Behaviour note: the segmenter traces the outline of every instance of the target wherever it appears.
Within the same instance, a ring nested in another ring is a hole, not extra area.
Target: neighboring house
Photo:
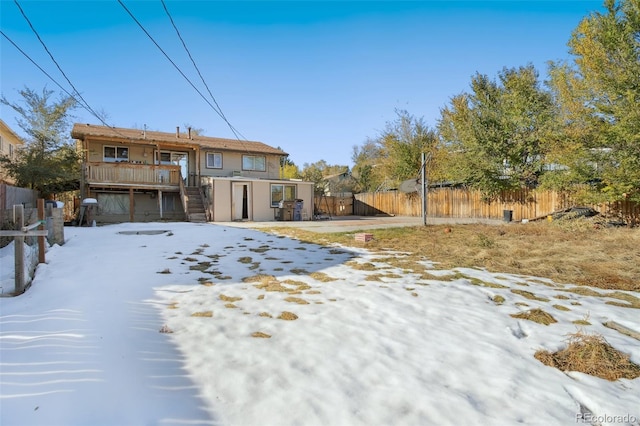
[[[301,217],[311,217],[313,205],[313,183],[279,179],[281,159],[288,153],[260,142],[233,140],[192,134],[190,130],[183,134],[178,127],[175,133],[169,133],[137,129],[116,128],[86,124],[74,124],[71,136],[76,139],[83,154],[83,169],[81,187],[81,198],[95,198],[98,202],[98,210],[95,218],[97,222],[148,221],[158,220],[223,221],[245,220],[256,221],[273,221],[278,217],[280,200],[302,200],[303,212]]]
[[[13,159],[17,153],[17,151],[23,144],[23,140],[0,118],[0,154]],[[15,185],[15,180],[6,174],[1,165],[0,166],[0,184],[5,183],[11,185]]]
[[[323,185],[325,195],[338,195],[351,194],[358,183],[348,170],[345,172],[341,173],[323,177],[322,182],[322,187]]]

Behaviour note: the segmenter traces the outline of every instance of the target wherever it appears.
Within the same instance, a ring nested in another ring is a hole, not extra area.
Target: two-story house
[[[17,151],[23,144],[23,140],[0,118],[0,155],[10,158],[14,158],[17,153]],[[0,165],[0,184],[5,183],[5,184],[14,185],[15,183],[14,179],[7,175],[6,170],[3,170],[2,165]]]
[[[280,202],[298,200],[303,209],[302,217],[311,217],[313,209],[313,183],[280,179],[281,161],[288,153],[260,142],[209,137],[180,131],[177,127],[175,133],[101,126],[88,124],[75,124],[70,135],[76,139],[83,154],[83,168],[80,197],[97,199],[98,209],[95,219],[99,222],[147,221],[160,220],[221,221],[247,220],[252,221],[272,221],[278,219]]]

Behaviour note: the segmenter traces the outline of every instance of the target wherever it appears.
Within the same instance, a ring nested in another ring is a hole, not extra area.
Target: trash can
[[[293,207],[293,220],[296,221],[302,221],[302,214],[304,201],[300,199],[296,199],[294,204]]]
[[[503,220],[506,222],[511,222],[513,217],[513,211],[511,210],[503,210]]]
[[[279,208],[280,212],[279,216],[281,221],[290,221],[294,220],[294,202],[292,201],[281,201],[279,204]]]

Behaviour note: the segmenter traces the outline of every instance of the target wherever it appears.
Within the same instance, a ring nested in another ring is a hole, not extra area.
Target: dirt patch
[[[272,336],[268,334],[261,332],[255,332],[251,334],[252,337],[257,338],[271,338]]]
[[[619,351],[610,345],[602,335],[578,332],[569,336],[567,347],[554,353],[542,350],[536,352],[534,356],[544,364],[558,369],[562,371],[577,371],[611,381],[617,380],[622,378],[632,380],[640,376],[640,366],[630,361],[629,356]]]

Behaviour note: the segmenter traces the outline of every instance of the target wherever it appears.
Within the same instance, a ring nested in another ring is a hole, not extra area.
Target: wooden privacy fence
[[[354,199],[352,195],[344,196],[328,196],[316,195],[314,198],[314,216],[320,214],[335,216],[346,216],[354,214],[353,207]]]
[[[429,217],[503,219],[505,210],[512,212],[512,220],[532,219],[544,216],[556,211],[572,207],[576,205],[570,195],[554,191],[521,190],[517,191],[503,191],[496,200],[487,201],[479,191],[457,188],[430,188],[428,192],[427,213]],[[362,193],[354,195],[353,215],[368,216],[382,214],[408,216],[421,216],[421,197],[419,193],[403,193],[395,191],[388,192]],[[637,222],[640,218],[640,204],[626,201],[611,203],[605,203],[597,205],[579,205],[585,207],[590,207],[604,215]]]

